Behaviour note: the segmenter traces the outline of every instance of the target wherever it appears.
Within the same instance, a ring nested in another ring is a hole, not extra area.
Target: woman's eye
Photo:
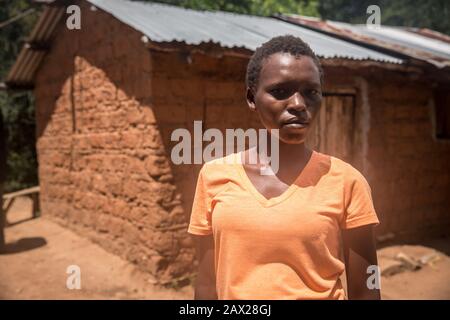
[[[275,89],[272,89],[270,92],[271,95],[277,99],[284,99],[288,97],[289,96],[289,92],[287,90],[279,88]]]
[[[283,100],[287,99],[294,94],[295,90],[289,89],[280,88],[276,88],[269,91],[269,92],[272,96],[278,100]],[[312,90],[306,90],[300,93],[303,97],[313,99],[317,99],[321,97],[321,93],[319,90],[315,89],[310,89]]]
[[[321,92],[319,90],[313,89],[307,91],[307,95],[311,97],[316,99],[321,97]]]

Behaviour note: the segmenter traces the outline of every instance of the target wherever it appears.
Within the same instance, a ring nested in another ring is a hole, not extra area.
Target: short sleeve
[[[190,219],[190,223],[188,229],[188,233],[196,235],[208,235],[212,233],[211,212],[211,199],[207,185],[206,181],[205,172],[205,164],[200,171],[198,176],[194,198],[191,213]]]
[[[371,224],[379,225],[379,221],[374,206],[372,198],[371,189],[365,177],[358,171],[352,167],[351,174],[347,177],[347,181],[345,189],[344,214],[341,224],[341,229],[348,229]]]

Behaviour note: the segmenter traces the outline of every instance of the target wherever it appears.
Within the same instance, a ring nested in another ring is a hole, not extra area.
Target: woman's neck
[[[276,148],[271,148],[271,136],[272,135],[268,134],[266,143],[268,156],[273,159],[275,155],[272,155],[272,149],[276,152],[278,151],[278,160],[281,167],[288,167],[296,164],[305,163],[310,156],[312,150],[307,147],[304,142],[299,144],[289,144],[282,141],[278,139],[278,147]],[[259,143],[257,147],[258,153],[258,159],[261,159],[260,154]],[[294,158],[296,161],[293,163]]]

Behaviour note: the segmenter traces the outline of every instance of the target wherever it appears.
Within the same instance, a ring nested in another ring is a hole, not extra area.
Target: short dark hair
[[[308,44],[304,42],[301,38],[290,35],[288,35],[274,37],[256,49],[249,62],[247,67],[246,78],[246,85],[253,90],[256,90],[258,83],[263,61],[273,54],[282,52],[289,53],[295,57],[306,56],[311,58],[319,70],[321,82],[323,77],[323,70],[318,58]]]

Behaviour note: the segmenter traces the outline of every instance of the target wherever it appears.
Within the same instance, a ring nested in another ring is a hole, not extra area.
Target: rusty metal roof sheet
[[[49,43],[57,24],[63,15],[65,10],[61,7],[47,6],[43,11],[38,20],[26,43],[21,50],[18,57],[8,74],[5,81],[9,86],[26,87],[32,84],[34,75],[37,69],[44,58],[46,52],[45,48]]]
[[[96,7],[109,13],[120,21],[140,32],[154,42],[181,42],[191,45],[197,45],[210,42],[217,43],[226,48],[245,48],[253,51],[264,42],[277,35],[291,34],[300,37],[307,42],[320,58],[341,58],[355,60],[368,60],[399,64],[403,63],[403,59],[325,35],[316,31],[269,17],[261,17],[217,11],[200,11],[163,4],[123,0],[86,0]],[[9,86],[31,86],[36,71],[44,56],[43,52],[29,46],[23,48],[16,62],[7,77],[6,82]],[[45,9],[29,38],[29,43],[45,43],[49,41],[57,24],[66,10],[62,6],[50,6]]]
[[[269,17],[261,17],[217,11],[200,11],[156,3],[127,1],[123,0],[88,0],[94,5],[111,14],[119,20],[141,32],[153,41],[160,42],[178,41],[195,45],[205,42],[215,42],[224,47],[232,48],[239,47],[254,50],[264,42],[277,35],[292,34],[300,37],[307,42],[320,57],[327,58],[343,58],[359,60],[370,60],[397,63],[401,64],[402,60],[394,57],[361,47],[356,45]]]
[[[296,15],[283,15],[279,17],[284,20],[296,23],[300,25],[309,27],[313,29],[323,31],[329,34],[334,34],[339,36],[344,39],[353,40],[386,49],[409,57],[427,62],[441,68],[450,66],[450,46],[449,37],[434,31],[423,29],[406,28],[386,26],[381,26],[378,28],[369,28],[365,25],[354,25],[347,23],[332,21],[322,20],[315,18],[307,17]]]

